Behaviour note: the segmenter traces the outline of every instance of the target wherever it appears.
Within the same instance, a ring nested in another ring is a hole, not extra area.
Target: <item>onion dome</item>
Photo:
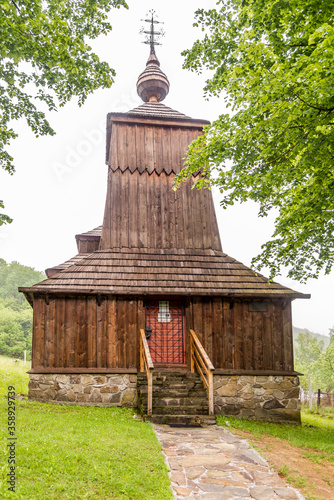
[[[153,47],[152,46],[150,55],[147,61],[145,70],[140,75],[137,82],[137,93],[144,102],[160,102],[165,98],[169,91],[169,82],[166,76],[160,68],[160,63],[156,55]]]

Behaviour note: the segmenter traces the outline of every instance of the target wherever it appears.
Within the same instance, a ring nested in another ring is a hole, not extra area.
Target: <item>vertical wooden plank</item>
[[[253,329],[253,369],[263,369],[263,346],[262,341],[263,335],[262,330],[263,332],[263,327],[262,323],[264,318],[263,317],[263,312],[251,312]]]
[[[168,187],[169,209],[169,224],[170,244],[170,248],[174,249],[177,248],[176,227],[176,215],[177,217],[176,210],[177,206],[176,199],[176,194],[173,190],[174,175],[170,174],[168,178]]]
[[[103,305],[102,307],[103,302],[98,302],[97,300],[96,305],[96,309],[97,325],[96,329],[97,333],[97,368],[102,368],[103,366],[102,352],[103,346],[103,326],[104,328],[103,321]]]
[[[118,125],[116,124],[112,124],[111,129],[110,153],[109,162],[112,167],[117,167],[119,163],[118,150]]]
[[[129,195],[129,177],[130,173],[127,169],[120,177],[120,191],[118,194],[118,199],[120,206],[120,217],[119,221],[120,235],[119,234],[120,242],[120,247],[129,247],[129,202],[130,204]]]
[[[293,345],[292,328],[291,305],[291,300],[287,300],[283,305],[283,350],[283,369],[289,371],[294,369],[293,364]]]
[[[242,313],[242,304],[238,301],[234,301],[234,323],[235,345],[235,368],[240,369],[244,369],[243,341],[243,336]]]
[[[125,320],[126,308],[126,301],[121,298],[117,298],[116,313],[117,336],[116,349],[116,367],[120,367],[122,368],[126,366],[126,357],[125,336],[126,324]]]
[[[194,330],[199,340],[202,344],[203,345],[204,338],[203,325],[203,306],[202,299],[198,297],[194,297],[193,300],[193,314]]]
[[[143,125],[136,125],[136,146],[137,152],[142,152],[144,151],[145,143],[145,126]],[[143,171],[146,167],[145,159],[145,155],[143,154],[137,154],[137,167],[139,172],[142,173]]]
[[[45,326],[46,305],[44,297],[38,297],[34,298],[33,321],[33,353],[32,368],[37,368],[46,366],[45,359]]]
[[[77,324],[76,339],[76,367],[87,367],[88,361],[87,331],[87,321],[86,300],[86,296],[78,296],[77,299],[76,310],[77,308],[76,319]]]
[[[146,202],[147,218],[147,222],[148,226],[144,229],[147,233],[147,245],[150,249],[155,247],[155,238],[157,230],[160,230],[156,226],[156,210],[157,212],[156,204],[156,200],[157,194],[156,190],[155,183],[157,176],[155,172],[146,178],[147,186],[147,197]]]
[[[137,322],[136,343],[136,363],[137,369],[139,368],[140,364],[140,356],[139,358],[140,352],[139,346],[140,344],[140,329],[145,329],[145,309],[144,304],[142,299],[138,298],[137,303]]]
[[[96,298],[93,296],[88,296],[87,299],[87,338],[88,360],[88,368],[93,368],[97,367],[97,321],[96,307],[97,309]]]
[[[147,214],[148,209],[147,206],[147,194],[148,174],[144,173],[138,176],[138,188],[139,210],[138,216],[139,238],[139,247],[148,247],[148,238],[147,223],[148,225]]]
[[[114,172],[110,172],[110,180],[109,180],[111,200],[111,216],[110,214],[111,223],[110,221],[111,229],[109,235],[108,243],[108,247],[114,246],[120,248],[120,230],[121,206],[119,198],[121,186],[120,179],[122,175],[120,171],[118,170]],[[106,248],[105,244],[103,248]]]
[[[132,299],[128,301],[128,316],[127,314],[128,321],[128,326],[127,328],[128,332],[127,339],[128,337],[127,346],[127,368],[136,368],[136,362],[137,352],[136,354],[137,346],[137,329],[138,331],[137,322],[137,300]]]
[[[153,130],[153,159],[154,167],[155,171],[159,174],[161,173],[164,167],[165,158],[164,158],[163,154],[162,131],[162,127],[158,127],[156,126]]]
[[[154,155],[155,157],[154,149],[155,145],[154,143],[153,132],[154,128],[150,126],[146,126],[145,129],[145,149],[146,167],[148,172],[151,173],[154,171],[155,164],[154,163]],[[141,154],[141,150],[137,153]]]
[[[154,239],[154,248],[160,248],[163,246],[162,239],[162,198],[164,194],[163,191],[163,187],[161,181],[161,177],[156,174],[152,175],[152,177],[154,182],[153,187],[155,194],[155,202],[156,208],[154,224],[155,224],[154,231],[155,238]]]
[[[107,336],[108,340],[107,351],[107,368],[114,368],[117,366],[116,359],[116,297],[109,297],[106,301],[107,305]]]
[[[48,363],[47,367],[55,367],[55,352],[56,346],[55,331],[56,299],[53,297],[49,298],[48,313]]]
[[[75,354],[76,348],[75,341],[77,325],[76,324],[76,299],[72,297],[68,297],[66,300],[66,325],[65,329],[66,335],[66,350],[67,354],[66,359],[66,363],[67,367],[76,367],[75,358]]]
[[[169,212],[168,201],[168,196],[166,192],[166,186],[168,186],[168,180],[166,175],[163,171],[160,176],[161,203],[161,235],[162,245],[165,249],[170,247],[169,239],[170,240],[169,230],[168,223]]]
[[[223,300],[223,333],[225,341],[223,345],[223,367],[228,369],[229,368],[236,368],[235,361],[235,346],[234,323],[234,311],[233,303],[227,300]]]
[[[171,133],[171,166],[174,173],[176,174],[180,172],[182,167],[182,158],[183,154],[181,154],[180,139],[180,128],[172,128]]]
[[[203,341],[202,346],[203,344],[204,349],[209,357],[212,363],[213,356],[212,333],[212,314],[213,316],[212,307],[212,299],[206,297],[202,299],[203,301]]]
[[[101,367],[103,368],[107,368],[107,357],[108,349],[107,326],[107,315],[108,305],[107,298],[103,298],[101,302],[100,310],[101,324]]]
[[[253,338],[254,331],[252,319],[252,316],[254,313],[249,312],[249,302],[242,302],[242,308],[243,312],[242,314],[243,320],[244,338],[243,349],[244,361],[244,365],[245,369],[250,369],[248,370],[254,369],[253,348],[254,350],[254,336]]]
[[[283,340],[282,337],[282,315],[281,304],[278,300],[273,303],[273,313],[272,317],[273,331],[272,329],[273,335],[273,364],[275,370],[283,370],[282,349]]]
[[[39,355],[38,348],[38,344],[36,336],[37,324],[38,323],[36,314],[37,308],[38,310],[36,297],[34,297],[33,302],[33,313],[32,334],[32,348],[31,363],[31,367],[34,368],[36,367],[36,359],[38,359]]]
[[[138,248],[138,215],[139,211],[138,194],[138,178],[139,174],[137,170],[129,176],[129,248]]]
[[[214,297],[212,307],[212,323],[213,351],[213,356],[212,361],[215,368],[224,368],[223,363],[223,357],[224,345],[226,341],[224,337],[223,326],[223,316],[222,299],[220,298]]]
[[[191,299],[187,299],[185,305],[185,344],[186,348],[185,350],[186,358],[186,362],[189,369],[191,369],[191,362],[190,341],[190,332],[189,334],[190,329],[194,329],[193,322],[192,308],[192,304]]]
[[[128,154],[127,143],[127,124],[117,124],[117,139],[118,161],[118,165],[120,168],[122,172],[127,168],[128,164],[128,159],[127,152]]]
[[[56,314],[56,322],[57,326],[56,330],[56,334],[58,338],[57,357],[55,367],[64,367],[65,359],[65,349],[66,351],[65,341],[65,297],[60,297],[57,299]]]
[[[162,141],[163,167],[166,173],[170,174],[172,170],[171,165],[171,128],[166,126],[162,128]]]
[[[132,173],[136,170],[137,166],[137,156],[136,133],[136,125],[128,124],[127,127],[127,161],[128,159],[127,165],[131,173]]]
[[[271,320],[272,314],[272,303],[268,301],[267,306],[267,311],[263,313],[264,315],[264,323],[263,346],[263,370],[273,370],[272,353],[272,324]]]

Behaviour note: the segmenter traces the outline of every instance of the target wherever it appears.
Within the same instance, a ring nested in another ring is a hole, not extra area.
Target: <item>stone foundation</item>
[[[215,414],[221,414],[254,420],[260,420],[272,422],[289,422],[300,423],[299,380],[297,376],[254,375],[214,375],[214,394]],[[30,374],[29,391],[29,399],[40,401],[92,406],[118,406],[137,407],[137,374]]]
[[[29,389],[29,399],[39,401],[63,403],[90,406],[120,406],[137,407],[137,374],[34,374],[30,374]]]
[[[231,376],[225,375],[214,375],[214,392],[215,414],[221,414],[254,420],[259,420],[273,422],[289,422],[300,423],[299,380],[297,376],[279,376],[269,375],[265,376],[235,375]]]

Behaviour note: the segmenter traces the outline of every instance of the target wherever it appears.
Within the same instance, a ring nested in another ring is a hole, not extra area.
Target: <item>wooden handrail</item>
[[[191,371],[193,373],[195,372],[195,368],[197,369],[208,391],[209,409],[209,416],[214,414],[213,386],[213,372],[215,369],[212,363],[199,340],[196,334],[193,330],[190,330],[190,349]]]
[[[151,357],[147,341],[144,330],[140,328],[140,371],[142,372],[146,371],[147,378],[148,382],[148,399],[147,412],[150,416],[152,413],[152,402],[153,374],[154,366]]]

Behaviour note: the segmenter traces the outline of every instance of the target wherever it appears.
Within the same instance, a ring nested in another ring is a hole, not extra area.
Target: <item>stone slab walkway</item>
[[[170,469],[170,476],[176,499],[231,500],[237,499],[250,500],[303,500],[303,496],[296,490],[288,486],[278,475],[270,469],[265,459],[255,450],[251,448],[247,441],[236,436],[219,426],[211,426],[200,428],[172,428],[166,425],[153,425],[156,434],[163,447],[163,451]]]

